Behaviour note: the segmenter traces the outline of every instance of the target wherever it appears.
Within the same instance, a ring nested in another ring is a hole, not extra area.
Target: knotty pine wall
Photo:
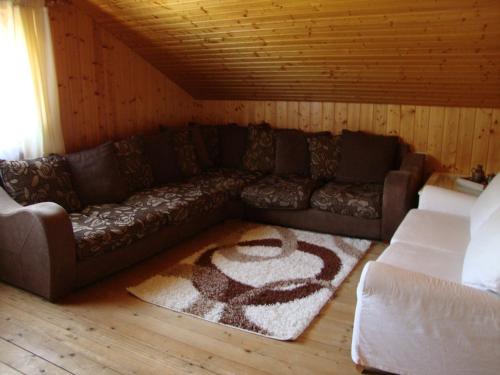
[[[428,169],[454,172],[467,174],[474,165],[483,164],[489,173],[500,171],[500,109],[484,108],[450,107],[380,104],[337,103],[329,102],[263,101],[237,101],[203,100],[196,103],[195,121],[206,123],[221,123],[234,122],[240,124],[256,123],[265,121],[278,128],[296,128],[308,131],[330,131],[338,134],[342,129],[361,130],[381,134],[398,135],[419,152],[428,154]]]
[[[107,140],[116,139],[137,133],[150,131],[160,124],[181,125],[189,121],[193,112],[193,101],[192,97],[116,38],[96,24],[94,20],[74,5],[64,2],[57,2],[49,8],[60,96],[61,118],[67,153],[93,146]]]

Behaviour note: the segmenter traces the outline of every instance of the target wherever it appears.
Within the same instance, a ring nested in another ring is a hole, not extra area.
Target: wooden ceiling
[[[115,35],[198,99],[245,99],[427,104],[500,107],[500,0],[309,0],[248,0],[80,0],[75,4],[82,6],[106,29]]]

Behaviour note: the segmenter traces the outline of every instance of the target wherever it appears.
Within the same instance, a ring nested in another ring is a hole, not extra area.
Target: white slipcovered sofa
[[[418,208],[409,212],[395,233],[389,246],[377,260],[365,264],[357,291],[357,303],[353,329],[352,350],[353,361],[360,366],[401,374],[500,374],[500,175],[498,175],[478,198],[466,194],[431,186],[423,187]]]

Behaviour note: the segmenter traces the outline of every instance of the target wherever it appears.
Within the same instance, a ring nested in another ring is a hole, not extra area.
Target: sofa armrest
[[[425,162],[425,155],[419,154],[411,153],[406,155],[402,162],[400,170],[390,171],[386,177],[384,183],[382,210],[381,240],[389,241],[399,225],[409,210],[415,207],[417,202],[417,194],[422,182],[423,173]]]
[[[418,208],[445,213],[469,217],[472,207],[478,198],[475,196],[435,186],[425,186],[420,194],[420,196]]]
[[[67,294],[73,287],[76,274],[76,249],[71,222],[65,210],[57,204],[48,202],[36,204],[24,207],[17,203],[0,187],[0,279],[53,301]]]
[[[371,261],[364,267],[357,291],[358,301],[355,314],[352,345],[352,357],[357,364],[391,372],[428,374],[435,373],[496,373],[500,362],[500,298],[490,293],[433,277],[417,272],[405,270],[385,263]]]
[[[400,170],[411,172],[415,177],[416,183],[419,187],[423,184],[423,180],[425,167],[426,156],[424,154],[414,153],[408,153],[404,158],[401,163]]]

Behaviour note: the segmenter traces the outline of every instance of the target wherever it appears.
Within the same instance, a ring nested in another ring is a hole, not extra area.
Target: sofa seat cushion
[[[107,252],[130,244],[161,228],[167,221],[165,216],[160,212],[153,209],[127,205],[105,204],[103,205],[86,207],[82,212],[70,214],[77,250],[77,256],[79,260],[85,259],[94,256],[103,252]]]
[[[390,245],[380,256],[377,261],[392,265],[396,267],[415,272],[422,273],[426,275],[457,283],[461,283],[462,267],[465,255],[465,250],[461,251],[454,251],[438,249],[400,242],[397,242]]]
[[[401,242],[434,249],[453,251],[464,252],[470,240],[469,219],[463,216],[456,215],[421,209],[412,209],[406,216],[396,231],[390,243]]]
[[[128,199],[125,204],[146,209],[153,209],[161,213],[167,218],[167,222],[171,224],[177,224],[183,222],[196,215],[208,212],[220,206],[229,200],[229,193],[222,191],[204,191],[199,185],[191,183],[174,183],[171,184],[137,193]]]
[[[368,219],[379,219],[382,215],[382,207],[383,185],[370,183],[344,183],[330,182],[314,192],[311,198],[311,206],[318,209],[335,213],[341,215],[357,217]]]
[[[164,226],[184,222],[196,215],[201,215],[219,207],[229,200],[229,194],[222,192],[207,193],[202,191],[199,186],[187,183],[181,184],[172,184],[157,188],[147,190],[134,194],[121,205],[113,204],[86,207],[82,212],[70,215],[77,247],[77,253],[80,260],[104,252],[108,252],[130,244],[160,229]]]
[[[208,194],[216,192],[222,192],[227,193],[232,197],[239,197],[243,188],[259,179],[263,176],[262,173],[228,168],[221,168],[208,171],[196,176],[190,180],[190,183],[197,185],[204,193]]]
[[[280,177],[282,176],[270,175],[246,187],[241,194],[243,201],[247,204],[258,208],[271,209],[305,209],[309,207],[309,199],[314,187],[314,181],[309,178],[293,176]]]

